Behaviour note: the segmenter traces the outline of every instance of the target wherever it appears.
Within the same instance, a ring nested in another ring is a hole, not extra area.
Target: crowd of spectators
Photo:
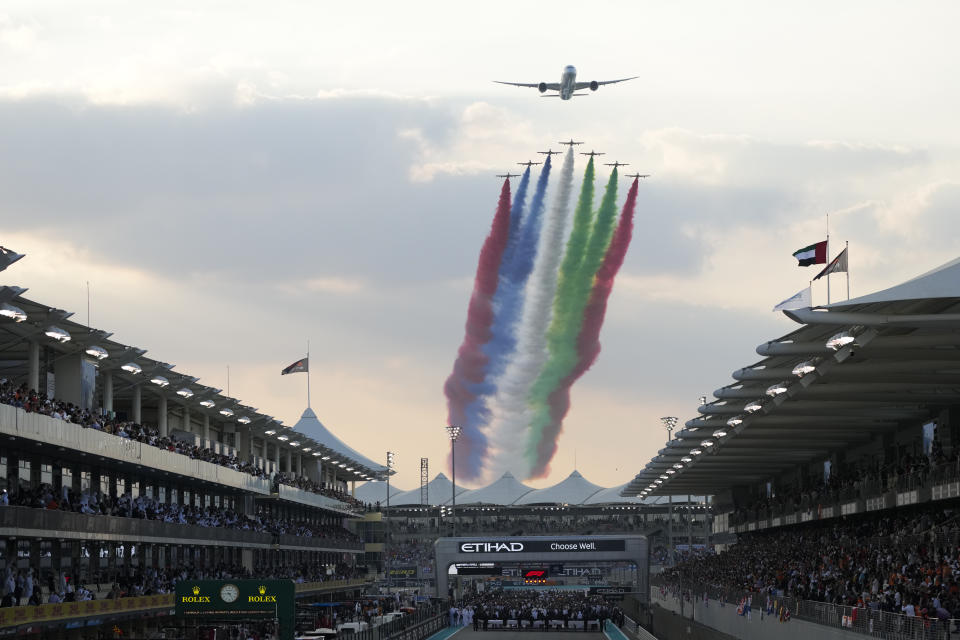
[[[274,478],[275,484],[282,484],[295,487],[299,489],[328,497],[350,505],[359,510],[369,510],[370,506],[357,499],[347,492],[328,485],[325,483],[317,483],[306,477],[302,476],[293,476],[282,473],[277,473]]]
[[[543,621],[563,621],[565,627],[570,621],[583,621],[587,628],[589,621],[599,621],[602,627],[603,620],[611,620],[618,625],[623,624],[623,613],[603,598],[580,591],[535,590],[487,591],[470,596],[454,607],[460,613],[452,613],[451,617],[459,617],[463,621],[463,612],[467,610],[467,620],[477,628],[487,629],[489,620]]]
[[[65,487],[59,493],[49,484],[44,483],[32,489],[21,488],[10,494],[4,492],[0,498],[0,506],[11,505],[95,515],[104,515],[133,518],[209,527],[222,527],[278,535],[291,535],[322,538],[341,541],[360,542],[360,538],[341,526],[274,517],[264,513],[248,516],[228,508],[210,505],[205,507],[162,502],[144,495],[133,498],[128,492],[115,498],[96,491],[86,491],[79,493]]]
[[[877,459],[862,460],[833,466],[828,475],[818,481],[802,485],[777,487],[772,490],[769,496],[760,497],[735,513],[735,519],[739,522],[806,509],[813,509],[842,500],[867,497],[880,494],[890,490],[904,490],[925,486],[932,481],[939,482],[956,479],[960,474],[960,447],[954,447],[953,455],[946,455],[939,440],[935,438],[931,443],[929,454],[904,452],[894,461],[885,463]]]
[[[115,576],[108,582],[100,574],[77,580],[63,573],[56,574],[48,570],[42,578],[32,569],[5,569],[0,587],[0,607],[20,606],[102,599],[110,599],[171,593],[179,581],[239,579],[291,579],[297,583],[345,580],[357,577],[356,569],[348,565],[341,565],[334,568],[323,565],[270,566],[260,567],[251,573],[241,566],[220,565],[212,568],[194,567],[130,569],[128,573]]]
[[[510,516],[475,516],[466,511],[466,515],[459,516],[458,521],[471,532],[482,533],[500,532],[511,535],[537,535],[557,533],[587,535],[614,532],[638,532],[655,525],[652,519],[645,525],[642,517],[626,513],[603,517],[581,516],[547,517],[542,518]],[[395,533],[414,535],[438,535],[439,530],[433,519],[412,518],[405,521],[396,521],[391,524]]]
[[[881,514],[854,516],[741,535],[739,541],[727,551],[716,555],[701,555],[681,562],[657,578],[662,585],[690,593],[732,601],[746,593],[795,598],[914,615],[960,618],[960,514],[956,509],[925,505]]]
[[[389,557],[390,561],[393,566],[411,565],[422,566],[429,566],[432,564],[433,552],[433,540],[421,540],[409,539],[411,540],[400,541],[389,545]]]

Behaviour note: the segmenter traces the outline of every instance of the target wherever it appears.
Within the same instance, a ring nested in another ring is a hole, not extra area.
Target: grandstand
[[[960,260],[955,260],[923,275],[883,291],[819,308],[784,312],[802,326],[788,334],[756,347],[763,360],[733,372],[734,382],[714,391],[714,396],[623,490],[624,496],[651,497],[688,492],[710,495],[714,514],[712,539],[723,553],[688,557],[653,580],[654,626],[681,633],[667,609],[729,636],[754,638],[815,637],[945,638],[957,633],[960,610],[960,383]]]
[[[121,634],[146,637],[170,622],[174,583],[190,579],[294,579],[299,601],[356,596],[370,583],[361,559],[365,549],[354,523],[369,516],[366,505],[351,494],[356,481],[384,478],[388,470],[349,447],[321,423],[309,407],[291,428],[160,360],[147,357],[144,349],[113,340],[110,332],[73,322],[70,313],[24,297],[25,289],[7,286],[0,289],[0,532],[0,627],[4,632],[33,637],[76,637],[86,627],[103,627]],[[23,256],[2,249],[0,271]]]

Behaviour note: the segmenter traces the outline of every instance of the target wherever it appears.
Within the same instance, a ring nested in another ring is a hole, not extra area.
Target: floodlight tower
[[[659,418],[668,432],[668,443],[672,438],[672,432],[675,428],[678,422],[678,418],[674,416],[667,416]]]
[[[386,452],[387,465],[386,480],[387,484],[386,501],[387,512],[384,514],[387,526],[385,548],[387,555],[386,565],[387,573],[387,583],[388,593],[390,592],[392,585],[391,565],[392,565],[390,552],[391,550],[391,524],[389,516],[390,500],[390,473],[393,467],[395,454],[391,451]]]
[[[461,433],[461,426],[450,425],[445,427],[451,443],[451,461],[452,483],[452,491],[451,514],[453,522],[453,537],[457,537],[457,525],[455,512],[456,504],[456,488],[455,465],[455,443]]]

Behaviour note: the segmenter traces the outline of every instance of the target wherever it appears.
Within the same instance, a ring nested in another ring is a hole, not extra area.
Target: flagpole
[[[829,240],[830,236],[829,231],[829,214],[826,215],[827,227],[827,237],[826,241],[827,243],[826,250],[827,254],[826,259],[828,266],[830,262],[830,245]],[[828,271],[827,275],[828,295],[828,306],[831,302],[830,277],[830,273]]]
[[[309,359],[310,351],[309,338],[307,341],[307,399],[308,409],[311,408],[311,401],[310,378],[310,366]]]
[[[847,291],[847,299],[849,302],[850,296],[850,291],[849,268],[849,251],[848,253],[849,245],[849,241],[845,241],[845,250],[847,253],[846,261],[847,261],[846,277]]]

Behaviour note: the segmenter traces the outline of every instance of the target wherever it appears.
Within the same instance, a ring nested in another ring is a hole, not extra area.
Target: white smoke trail
[[[566,155],[560,173],[560,179],[553,205],[544,221],[536,261],[528,282],[515,354],[493,386],[498,390],[490,403],[492,417],[488,439],[490,450],[487,468],[488,479],[496,479],[506,470],[521,478],[527,477],[532,467],[524,455],[529,420],[527,400],[529,393],[547,358],[546,334],[550,323],[560,264],[562,258],[573,184],[573,151],[571,146]]]

